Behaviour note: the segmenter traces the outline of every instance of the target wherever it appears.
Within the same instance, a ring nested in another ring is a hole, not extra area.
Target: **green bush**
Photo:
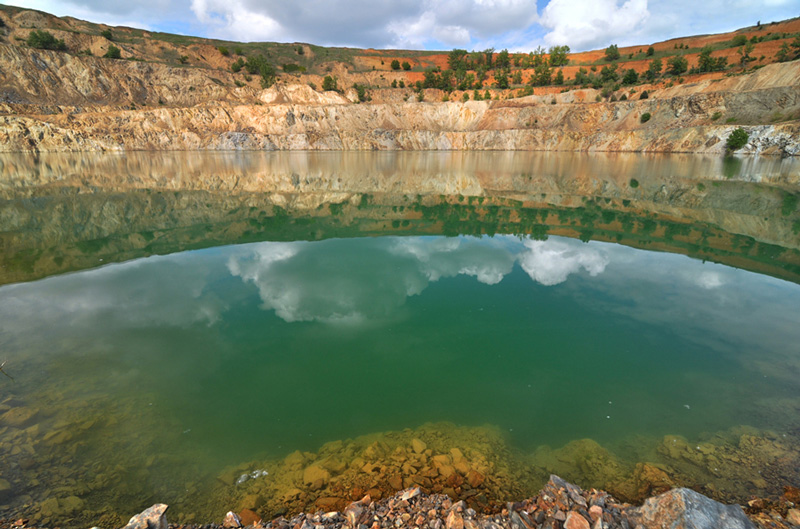
[[[405,60],[402,64],[402,67],[404,71],[408,71],[411,70],[411,65],[406,61]]]
[[[651,115],[649,112],[645,112],[647,113],[642,114],[640,118],[640,122],[643,123],[645,123],[651,119]]]
[[[726,142],[726,146],[729,151],[735,151],[742,148],[747,144],[749,137],[748,133],[744,129],[740,127],[733,131],[729,136]]]
[[[644,90],[641,94],[639,99],[641,100],[644,99],[648,99],[649,97],[648,91],[646,90]]]
[[[120,59],[121,57],[121,53],[120,49],[112,44],[108,48],[106,52],[103,56],[105,58],[116,59]]]
[[[630,187],[633,188],[637,188],[639,187],[639,183],[638,180],[634,179],[631,179],[629,183]]]
[[[235,47],[234,49],[234,53],[237,55],[244,55],[243,49],[240,47]]]
[[[60,51],[66,51],[67,48],[63,40],[56,39],[52,34],[46,31],[33,30],[29,35],[27,39],[27,45],[33,48]]]
[[[244,67],[245,63],[245,62],[240,56],[238,59],[231,64],[231,70],[233,73],[237,73]]]
[[[337,81],[336,77],[329,76],[325,76],[323,80],[322,87],[322,91],[338,91]]]
[[[225,47],[224,46],[220,46],[219,48],[218,46],[218,51],[224,56],[229,56],[230,54],[229,50]]]
[[[101,32],[100,35],[108,40],[113,40],[113,35],[111,31],[107,29]]]
[[[181,55],[178,60],[180,63],[181,64],[187,64],[189,59],[190,58],[186,55]]]
[[[721,117],[722,115],[722,113],[718,111],[711,116],[711,120],[714,121],[715,121]]]
[[[399,60],[395,59],[391,61],[391,69],[394,70],[399,70],[401,66]]]
[[[297,64],[291,63],[289,63],[282,66],[283,70],[287,73],[303,72],[307,71],[305,67]]]

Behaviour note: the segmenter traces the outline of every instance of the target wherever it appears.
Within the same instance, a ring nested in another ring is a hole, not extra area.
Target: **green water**
[[[0,422],[0,444],[9,491],[0,492],[0,515],[39,514],[39,519],[69,526],[162,500],[176,505],[177,512],[196,512],[182,495],[197,499],[225,467],[257,460],[280,458],[296,450],[313,452],[326,442],[444,421],[470,427],[492,425],[516,452],[527,454],[587,437],[635,462],[631,440],[676,435],[692,440],[745,425],[793,439],[800,424],[800,286],[791,282],[681,255],[637,249],[608,242],[522,235],[471,236],[403,235],[239,244],[103,264],[119,238],[81,251],[94,260],[91,269],[0,287],[0,360],[13,380],[0,375],[0,415],[22,409],[36,414],[20,423]],[[790,230],[778,257],[793,260],[798,245]],[[64,508],[65,497],[78,497],[86,514]],[[43,500],[60,497],[60,509],[40,509]],[[79,220],[59,237],[93,227]],[[790,226],[795,216],[776,211],[773,218]],[[365,211],[356,200],[342,218]],[[142,247],[160,234],[130,240]]]

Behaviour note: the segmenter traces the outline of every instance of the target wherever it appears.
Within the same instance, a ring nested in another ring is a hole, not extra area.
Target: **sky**
[[[158,31],[245,42],[253,41],[303,42],[326,46],[444,50],[459,48],[470,50],[505,49],[514,52],[530,51],[539,46],[568,45],[573,52],[604,48],[611,44],[623,46],[647,44],[676,37],[723,32],[753,25],[800,16],[800,0],[538,0],[353,0],[126,0],[11,0],[4,3],[111,25],[122,25]]]

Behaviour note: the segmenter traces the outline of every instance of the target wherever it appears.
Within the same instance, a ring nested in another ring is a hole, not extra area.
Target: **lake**
[[[170,522],[220,521],[227,510],[251,509],[265,517],[317,509],[338,509],[367,492],[376,498],[411,485],[465,499],[477,509],[491,510],[536,492],[551,472],[633,502],[672,485],[687,485],[726,502],[776,494],[800,479],[800,162],[790,159],[501,152],[497,153],[168,153],[3,155],[0,160],[0,389],[0,518],[31,517],[41,525],[118,527],[153,502],[170,503]]]

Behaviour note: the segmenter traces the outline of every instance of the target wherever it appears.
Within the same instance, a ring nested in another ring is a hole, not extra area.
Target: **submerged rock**
[[[165,515],[168,505],[164,504],[154,504],[153,506],[132,517],[128,523],[123,529],[168,529],[169,526]]]
[[[755,527],[745,514],[741,507],[737,505],[724,505],[687,488],[678,488],[647,500],[641,507],[629,509],[627,513],[628,517],[636,526],[640,525],[645,529],[754,529]]]

